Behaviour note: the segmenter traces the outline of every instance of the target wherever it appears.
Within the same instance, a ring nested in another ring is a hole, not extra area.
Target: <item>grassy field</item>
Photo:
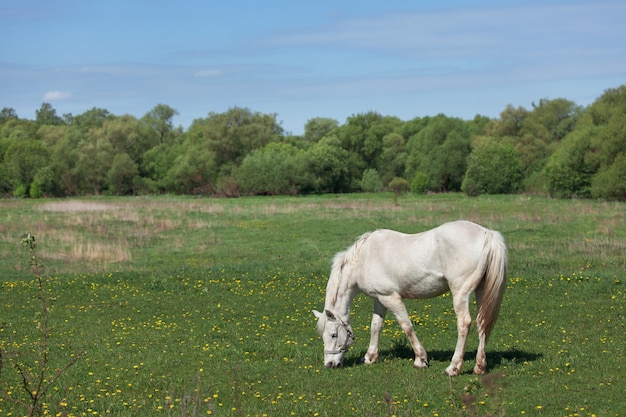
[[[466,197],[460,194],[401,197],[396,205],[389,194],[359,194],[334,196],[209,199],[185,197],[103,198],[72,200],[0,200],[0,346],[2,350],[0,390],[10,393],[0,400],[0,416],[22,416],[25,412],[13,401],[26,395],[13,364],[37,370],[36,353],[41,347],[42,308],[27,251],[20,243],[20,235],[30,231],[37,239],[36,255],[47,281],[46,297],[50,302],[50,365],[58,370],[83,350],[85,354],[62,374],[45,397],[44,414],[54,416],[289,416],[459,416],[463,415],[626,416],[626,356],[626,204],[575,200],[553,200],[530,195]],[[451,379],[444,375],[456,342],[456,322],[450,297],[406,302],[416,330],[430,357],[430,366],[423,370],[412,369],[412,352],[398,324],[389,316],[382,333],[380,362],[369,367],[358,362],[367,349],[372,302],[364,296],[356,297],[351,320],[356,337],[343,369],[328,370],[323,367],[322,345],[311,310],[323,308],[325,288],[332,255],[348,246],[363,232],[379,228],[392,228],[413,234],[455,219],[468,219],[502,232],[509,248],[509,279],[501,314],[487,347],[489,374],[483,378],[471,375],[478,336],[471,332],[463,375]]]

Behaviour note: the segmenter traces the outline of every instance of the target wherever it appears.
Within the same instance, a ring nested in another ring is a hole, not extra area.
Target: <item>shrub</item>
[[[368,169],[364,171],[361,183],[361,189],[366,192],[378,192],[382,190],[383,184],[380,175],[376,169]]]
[[[35,175],[30,187],[30,197],[33,198],[40,198],[40,197],[53,195],[55,190],[55,178],[53,170],[51,167],[47,166],[39,169]]]
[[[620,153],[609,167],[600,170],[593,178],[591,184],[591,193],[593,198],[603,198],[611,200],[626,200],[626,156]]]
[[[423,194],[427,192],[428,186],[428,178],[426,174],[418,170],[414,176],[411,182],[411,191],[415,194]]]
[[[468,159],[468,164],[467,171],[461,189],[469,195],[488,194],[505,194],[519,191],[522,187],[523,175],[523,170],[519,156],[513,147],[510,145],[493,142],[489,142],[473,150]]]
[[[410,186],[407,180],[403,178],[397,177],[396,177],[392,179],[388,185],[389,190],[393,192],[397,196],[406,193],[410,190]]]

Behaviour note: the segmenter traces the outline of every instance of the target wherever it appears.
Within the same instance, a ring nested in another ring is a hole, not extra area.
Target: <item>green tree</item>
[[[428,179],[427,175],[422,172],[416,172],[410,184],[411,191],[415,194],[425,194],[428,189]]]
[[[180,146],[180,153],[176,153],[172,152],[164,155],[166,160],[168,157],[175,156],[167,171],[162,179],[159,183],[165,191],[181,194],[185,194],[208,195],[214,192],[217,173],[217,167],[214,153],[204,147],[192,146]]]
[[[618,181],[612,181],[614,177],[621,177],[619,170],[622,165],[621,158],[626,152],[626,84],[616,88],[607,90],[585,110],[573,131],[565,137],[546,165],[544,173],[547,179],[548,192],[552,195],[560,197],[590,197],[595,196],[614,199],[621,199],[621,188]]]
[[[469,195],[488,194],[502,194],[518,192],[522,187],[523,173],[521,163],[518,155],[516,151],[511,145],[494,142],[489,142],[473,150],[468,159],[467,171],[462,184],[462,190]]]
[[[36,110],[36,123],[40,125],[59,125],[64,123],[63,119],[57,115],[56,111],[50,103],[43,102],[40,109]]]
[[[57,190],[55,173],[51,166],[45,166],[37,170],[30,187],[29,193],[31,198],[51,197],[56,195]]]
[[[362,168],[369,167],[376,168],[378,160],[383,150],[383,137],[400,129],[402,123],[397,117],[383,116],[375,112],[366,113],[354,115],[348,118],[345,125],[338,129],[337,133],[343,148],[359,156],[359,159],[364,162]],[[358,175],[360,176],[364,169],[360,169]]]
[[[13,108],[4,107],[0,112],[0,124],[2,124],[10,120],[17,120],[18,116],[16,112]]]
[[[333,136],[326,137],[309,149],[306,154],[308,162],[308,172],[310,173],[313,190],[318,193],[330,193],[345,192],[350,189],[350,178],[348,175],[349,171],[347,162],[349,158],[349,152],[342,148],[338,138]]]
[[[54,196],[66,196],[77,195],[81,191],[80,186],[80,173],[77,168],[80,159],[80,153],[82,148],[73,137],[71,128],[61,139],[51,146],[50,166],[53,172],[55,185],[54,190]]]
[[[133,183],[139,172],[136,164],[127,153],[117,153],[113,159],[111,167],[107,173],[107,183],[109,191],[116,195],[126,195],[133,192]]]
[[[110,169],[116,153],[110,142],[105,138],[101,137],[93,141],[83,142],[77,151],[77,159],[76,164],[72,172],[72,176],[77,179],[77,194],[88,194],[99,195],[106,189],[107,183],[107,174]]]
[[[533,103],[533,109],[529,111],[522,107],[515,108],[510,105],[500,114],[500,118],[490,122],[477,134],[473,141],[474,147],[480,147],[482,143],[492,141],[513,146],[519,155],[525,178],[525,188],[538,191],[546,181],[543,175],[543,170],[548,159],[556,149],[563,138],[573,130],[582,113],[582,108],[569,100],[561,99],[548,100],[542,98],[537,105]]]
[[[560,198],[567,198],[575,196],[580,197],[589,197],[591,180],[598,167],[593,163],[586,156],[591,154],[591,146],[589,138],[597,134],[597,128],[590,126],[586,128],[580,127],[567,137],[556,151],[552,154],[543,171],[547,181],[547,190],[550,195]]]
[[[290,144],[276,143],[270,143],[264,147],[253,151],[245,157],[241,165],[236,171],[235,176],[242,192],[249,194],[275,195],[282,194],[298,194],[306,185],[306,176],[303,152]]]
[[[102,127],[103,124],[108,121],[115,118],[108,110],[94,107],[93,108],[79,115],[74,116],[72,119],[72,126],[86,132],[90,129]]]
[[[593,178],[591,184],[591,195],[595,198],[601,198],[609,200],[615,200],[626,201],[626,156],[621,152],[613,161],[613,163],[600,169],[598,173]]]
[[[144,153],[159,144],[157,139],[144,124],[133,116],[128,115],[127,115],[106,120],[101,126],[90,130],[85,135],[88,141],[92,142],[94,141],[103,140],[111,144],[114,154],[123,153],[127,153],[134,162],[139,166],[141,165]]]
[[[371,168],[364,171],[361,183],[361,189],[366,192],[380,192],[383,187],[383,182],[377,170]]]
[[[15,141],[33,139],[37,139],[37,132],[39,128],[39,125],[32,121],[24,119],[11,118],[0,125],[0,138],[6,138]],[[4,155],[0,155],[1,158]]]
[[[320,141],[324,137],[330,134],[334,130],[338,128],[339,124],[336,120],[329,118],[317,117],[307,121],[304,127],[304,140],[312,144]]]
[[[407,147],[409,154],[407,160],[406,174],[407,178],[413,178],[417,172],[423,172],[428,178],[428,189],[434,191],[459,191],[466,169],[466,161],[471,149],[470,144],[471,137],[466,123],[460,119],[439,115],[437,117],[430,119],[428,125],[410,138]]]
[[[395,177],[400,177],[404,174],[408,153],[407,155],[405,140],[399,133],[390,133],[383,137],[382,151],[378,163],[377,171],[381,173],[381,179],[383,183],[387,183]]]
[[[9,146],[6,152],[5,158],[6,170],[10,183],[19,196],[28,196],[30,187],[38,170],[43,167],[47,166],[49,162],[49,152],[41,142],[33,139],[23,141],[13,141]]]
[[[398,199],[400,195],[405,194],[410,191],[410,184],[406,179],[397,177],[391,180],[388,185],[389,190],[394,193],[394,201],[397,205]]]
[[[142,121],[147,124],[155,136],[155,143],[160,144],[171,143],[179,135],[174,131],[173,118],[179,114],[178,111],[164,104],[158,104],[142,118]]]
[[[244,108],[234,107],[223,113],[210,113],[207,119],[194,121],[194,126],[190,130],[190,136],[197,136],[194,140],[201,139],[209,150],[215,154],[215,160],[220,168],[224,165],[231,164],[238,167],[246,155],[255,149],[259,149],[271,142],[279,141],[284,130],[276,120],[277,114],[263,114]],[[202,135],[198,138],[198,132]]]

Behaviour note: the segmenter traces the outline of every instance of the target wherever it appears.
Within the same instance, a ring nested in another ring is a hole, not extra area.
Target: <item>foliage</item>
[[[12,142],[8,147],[5,154],[5,165],[9,179],[14,189],[23,189],[26,196],[31,185],[39,168],[46,166],[48,164],[49,156],[48,150],[41,142],[31,139],[29,140]]]
[[[428,179],[427,175],[422,172],[416,172],[412,180],[410,185],[411,191],[415,194],[423,194],[427,191],[428,187]]]
[[[557,149],[546,166],[546,176],[548,180],[548,191],[555,196],[564,197],[576,196],[583,197],[593,196],[616,199],[624,199],[623,188],[617,178],[624,177],[619,167],[623,166],[622,156],[626,151],[626,84],[616,89],[609,89],[592,104],[571,133],[563,141],[562,146]]]
[[[601,198],[611,200],[615,200],[626,201],[626,158],[624,153],[619,153],[616,157],[611,165],[601,168],[593,178],[591,184],[591,193],[593,198]]]
[[[315,192],[320,193],[330,193],[345,192],[350,190],[349,177],[349,169],[346,163],[349,158],[349,153],[341,147],[338,137],[324,137],[321,141],[312,146],[307,155],[308,164],[307,171],[311,175],[312,187]]]
[[[523,175],[521,162],[515,149],[509,145],[493,142],[489,142],[473,150],[468,159],[468,165],[466,174],[462,184],[462,190],[469,195],[475,196],[481,194],[505,194],[518,192],[522,186]]]
[[[264,147],[253,151],[245,157],[235,176],[242,192],[248,194],[281,195],[297,194],[307,187],[307,180],[303,152],[291,145],[279,143],[270,143]]]
[[[8,121],[12,119],[18,119],[18,116],[14,108],[3,107],[0,111],[0,124],[3,124]]]
[[[31,198],[37,198],[49,196],[53,196],[56,190],[55,177],[52,167],[48,166],[45,166],[38,169],[34,177],[30,187],[29,193]]]
[[[388,186],[389,190],[393,192],[397,196],[407,193],[410,189],[410,185],[406,179],[398,177],[394,177],[389,183]]]
[[[133,191],[133,183],[134,179],[138,174],[138,168],[136,164],[127,153],[117,153],[114,158],[111,167],[107,173],[107,181],[109,190],[116,195],[122,195],[131,194]]]
[[[50,103],[45,102],[41,105],[40,109],[36,110],[36,123],[40,125],[59,125],[64,123],[63,119],[56,114],[56,111]]]
[[[81,114],[59,116],[51,103],[42,103],[35,120],[20,119],[14,109],[6,107],[0,111],[0,193],[7,196],[58,197],[108,194],[161,193],[236,196],[240,194],[298,194],[360,191],[363,187],[363,174],[375,169],[384,185],[396,177],[407,179],[417,193],[460,191],[465,180],[469,193],[483,193],[485,184],[499,192],[547,193],[553,196],[616,199],[624,199],[621,183],[621,154],[626,154],[626,85],[605,91],[590,107],[584,108],[566,99],[541,99],[529,109],[509,105],[494,119],[479,115],[468,121],[439,114],[405,121],[373,111],[352,115],[342,124],[332,118],[314,117],[306,122],[303,135],[285,134],[276,114],[265,114],[236,106],[222,113],[209,112],[207,117],[195,119],[187,130],[173,124],[178,111],[165,104],[158,104],[139,119],[130,115],[115,116],[105,109],[95,107]],[[509,186],[491,183],[502,179],[482,177],[477,185],[475,172],[467,172],[473,149],[478,150],[489,142],[515,151],[521,165],[523,179],[508,178]],[[287,157],[278,166],[270,161],[281,156]],[[285,151],[289,146],[299,150],[297,154]],[[121,165],[131,172],[122,174]],[[295,167],[290,174],[287,166]]]
[[[381,179],[383,183],[387,183],[395,177],[400,177],[404,173],[406,164],[407,154],[406,146],[404,137],[397,133],[389,133],[383,137],[382,151],[377,165],[378,169],[381,174]]]
[[[332,131],[338,128],[339,124],[336,120],[328,118],[317,117],[311,119],[307,121],[304,127],[304,135],[303,139],[307,142],[311,144],[319,142],[323,137],[330,135]]]
[[[432,191],[459,191],[466,168],[466,161],[470,151],[470,134],[467,124],[460,119],[447,117],[443,115],[439,115],[429,121],[426,127],[410,138],[407,145],[408,151],[406,174],[408,178],[413,178],[417,172],[423,172],[428,178],[428,189]]]
[[[368,192],[378,192],[382,191],[383,183],[379,174],[375,169],[368,169],[364,171],[361,183],[361,187],[363,191]]]
[[[173,117],[179,114],[175,109],[163,104],[159,104],[143,117],[143,120],[153,132],[158,144],[163,144],[170,143],[175,140],[176,134],[173,127]]]

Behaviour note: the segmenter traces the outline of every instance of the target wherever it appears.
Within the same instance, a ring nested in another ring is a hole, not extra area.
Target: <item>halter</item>
[[[324,350],[324,354],[335,354],[344,353],[348,350],[352,343],[355,339],[353,332],[350,328],[349,325],[340,318],[338,318],[345,329],[347,333],[347,337],[345,342],[342,346],[335,350]]]

